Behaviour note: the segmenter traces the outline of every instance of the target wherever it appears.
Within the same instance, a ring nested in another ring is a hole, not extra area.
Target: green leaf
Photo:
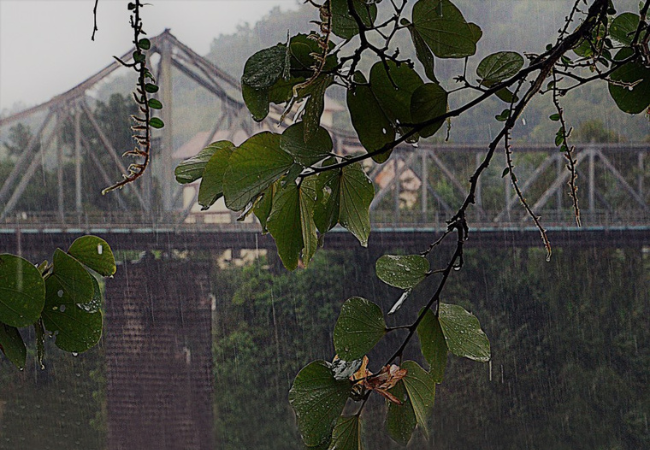
[[[403,289],[411,289],[426,278],[430,269],[429,261],[424,257],[420,255],[406,255],[402,256],[392,255],[384,255],[377,260],[376,265],[376,273],[379,278],[387,284]]]
[[[19,369],[24,369],[26,360],[26,348],[18,329],[14,327],[0,323],[0,349],[9,360]]]
[[[411,99],[414,92],[424,84],[419,75],[412,69],[405,64],[398,66],[393,61],[387,61],[385,65],[380,61],[372,67],[370,75],[370,82],[371,88],[377,100],[385,114],[391,121],[393,128],[399,129],[402,135],[409,129],[401,129],[399,124],[409,123],[413,123],[411,112]],[[387,152],[381,156],[389,157],[389,152]]]
[[[388,408],[386,419],[386,429],[391,438],[401,445],[406,446],[410,440],[413,432],[417,424],[417,420],[414,411],[413,406],[404,386],[404,383],[401,379],[390,392],[392,394],[402,402],[402,406],[387,400]]]
[[[225,201],[229,209],[237,211],[243,209],[254,199],[287,171],[293,163],[293,158],[280,148],[280,135],[267,132],[263,132],[253,136],[236,148],[230,157],[223,179],[223,186]]]
[[[318,42],[314,39],[305,34],[299,34],[292,37],[290,43],[291,63],[291,76],[297,78],[302,77],[307,78],[311,77],[314,72],[313,66],[315,65],[316,61],[313,54],[322,55],[323,51],[319,46]],[[337,64],[337,58],[333,55],[329,55],[323,68],[325,72],[332,70]],[[330,41],[328,45],[328,52],[333,49],[334,44]]]
[[[242,83],[254,89],[263,89],[271,87],[277,81],[281,78],[285,70],[285,61],[286,45],[282,44],[277,44],[276,46],[258,51],[246,61],[242,78]]]
[[[485,82],[492,84],[503,81],[517,74],[524,64],[524,57],[515,52],[504,51],[492,54],[484,58],[477,67],[476,72],[480,79],[481,84],[485,84]]]
[[[413,92],[411,103],[411,115],[415,123],[421,123],[443,115],[447,112],[447,101],[448,95],[446,91],[436,83],[426,83]],[[435,134],[440,128],[444,122],[443,118],[420,130],[420,135],[424,137],[429,137]]]
[[[180,163],[175,170],[175,176],[178,183],[185,184],[190,183],[202,177],[207,163],[218,149],[227,146],[233,147],[233,144],[228,141],[219,141],[211,144],[207,147],[203,149],[196,155]]]
[[[89,235],[77,238],[68,249],[68,253],[81,263],[103,276],[111,276],[115,274],[116,270],[115,258],[109,244],[104,240],[96,236]]]
[[[160,118],[154,117],[149,120],[149,125],[154,128],[159,129],[163,128],[164,127],[164,123]]]
[[[268,232],[267,225],[267,221],[272,209],[273,202],[273,198],[275,191],[276,182],[264,191],[261,198],[257,201],[253,209],[253,212],[260,222],[263,232],[264,233]]]
[[[431,310],[427,309],[424,318],[417,327],[417,331],[421,349],[423,355],[430,366],[430,375],[437,384],[443,381],[445,369],[447,364],[448,348],[439,320]]]
[[[478,319],[459,305],[455,305],[440,303],[439,312],[439,322],[447,344],[449,351],[458,356],[468,358],[476,361],[483,362],[489,361],[491,357],[489,340],[481,328]]]
[[[37,321],[44,306],[45,296],[45,283],[38,269],[25,259],[11,254],[0,254],[0,322],[13,327],[26,327]]]
[[[198,201],[204,210],[213,205],[219,198],[223,196],[223,179],[230,157],[234,151],[234,145],[228,141],[219,141],[212,144],[208,147],[215,150],[207,163],[206,163],[199,189]]]
[[[282,133],[280,141],[280,147],[285,151],[293,156],[295,161],[303,166],[308,167],[328,157],[332,151],[333,147],[333,143],[328,131],[319,126],[311,133],[309,138],[305,139],[305,122],[297,122],[289,127]]]
[[[150,108],[160,110],[158,109],[162,109],[163,105],[162,104],[159,100],[155,99],[149,99],[148,104]]]
[[[94,291],[92,299],[86,303],[78,303],[77,306],[87,313],[94,313],[101,310],[103,302],[102,293],[98,281],[93,275],[91,278],[93,282]]]
[[[367,83],[365,77],[358,71],[353,78],[357,84],[352,90],[348,90],[347,95],[347,104],[351,117],[352,122],[361,143],[368,152],[377,150],[392,142],[395,138],[395,130],[390,119],[383,110],[371,87]],[[373,160],[379,163],[385,162],[390,155],[390,150],[383,153],[373,156]]]
[[[647,109],[650,105],[650,69],[637,62],[628,62],[613,72],[609,77],[613,81],[632,84],[637,83],[633,86],[623,86],[612,83],[608,84],[610,94],[621,111],[631,114],[638,114]],[[626,48],[619,51],[615,56],[614,60],[621,60],[631,55],[632,49]]]
[[[628,46],[631,45],[633,39],[639,23],[639,15],[628,12],[619,15],[611,23],[609,31],[611,37],[621,43]]]
[[[274,195],[270,213],[266,222],[266,227],[274,238],[278,249],[278,253],[286,268],[293,271],[297,267],[301,254],[303,263],[306,267],[316,251],[318,240],[316,228],[313,218],[316,195],[314,185],[316,181],[304,180],[298,188],[295,182],[290,182]]]
[[[518,97],[512,92],[508,89],[507,88],[503,88],[495,92],[495,95],[501,100],[509,104],[518,101]]]
[[[462,58],[476,54],[476,45],[482,34],[478,26],[466,22],[461,12],[448,0],[420,0],[413,6],[412,19],[413,25],[435,55],[441,58]]]
[[[362,450],[362,445],[360,431],[360,416],[356,415],[348,417],[339,417],[332,434],[332,440],[329,446],[328,450]]]
[[[146,50],[150,49],[151,45],[151,43],[149,39],[143,38],[145,39],[140,39],[138,42],[138,46],[143,49]]]
[[[325,233],[330,230],[337,224],[339,219],[340,199],[340,170],[331,170],[331,171],[320,173],[317,177],[316,194],[317,192],[317,200],[314,213],[314,220],[320,233]],[[336,162],[336,158],[331,158],[325,161],[330,164],[324,164],[325,167]]]
[[[159,87],[157,85],[150,83],[146,83],[145,86],[145,91],[148,93],[155,93],[159,91]]]
[[[422,429],[426,437],[428,437],[428,418],[434,404],[435,394],[435,383],[426,371],[413,361],[405,361],[400,367],[408,370],[407,375],[402,379],[408,396],[413,408],[414,413],[417,423]]]
[[[559,121],[561,117],[560,114],[556,113],[553,114],[549,116],[549,118],[552,121]]]
[[[370,205],[374,197],[374,186],[359,163],[356,163],[343,167],[340,173],[339,184],[339,223],[346,228],[358,239],[362,246],[367,247],[368,239],[370,232],[370,216],[369,211]]]
[[[414,26],[411,23],[408,27],[416,52],[416,56],[423,66],[426,75],[429,80],[437,83],[438,82],[434,72],[435,59],[433,54],[420,34]]]
[[[350,39],[359,33],[359,27],[348,6],[348,0],[331,0],[332,27],[332,31],[335,35],[344,39]],[[353,0],[353,7],[361,19],[362,23],[367,27],[371,27],[377,15],[377,8],[375,4],[366,5],[365,0]]]
[[[359,359],[370,351],[386,333],[386,325],[381,308],[377,305],[361,297],[352,297],[342,305],[340,314],[334,329],[334,345],[337,355],[342,359],[347,361]]]
[[[94,292],[94,286],[92,277],[81,264],[81,263],[71,256],[57,248],[53,257],[53,267],[52,278],[56,278],[60,284],[62,291],[57,294],[61,297],[66,294],[77,304],[89,303],[93,298]]]
[[[54,333],[57,347],[65,351],[74,352],[83,352],[93,347],[100,340],[102,329],[102,313],[98,311],[93,313],[86,312],[77,306],[77,300],[73,298],[56,277],[52,276],[46,282],[46,301],[42,314],[43,322],[47,330]]]
[[[328,363],[324,361],[314,361],[303,368],[298,374],[289,393],[289,401],[296,414],[299,428],[304,443],[310,447],[317,446],[329,440],[336,422],[342,411],[351,389],[351,382],[347,380],[335,380]]]
[[[243,99],[252,116],[255,121],[259,122],[266,118],[269,112],[269,104],[270,102],[268,89],[255,89],[245,84],[241,85]],[[286,99],[281,100],[286,102]]]
[[[305,140],[310,140],[313,134],[317,132],[320,128],[321,117],[324,110],[325,96],[326,89],[332,84],[333,77],[329,75],[327,76],[320,76],[314,81],[310,87],[304,90],[309,92],[309,98],[307,99],[302,120],[305,125],[304,132],[305,136]],[[308,92],[302,92],[303,96]]]

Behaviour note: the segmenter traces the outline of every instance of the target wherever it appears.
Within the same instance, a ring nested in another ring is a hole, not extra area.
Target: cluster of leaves
[[[495,118],[503,124],[471,178],[469,193],[453,217],[449,218],[447,232],[420,255],[380,257],[376,274],[387,283],[405,290],[389,314],[400,308],[414,286],[434,273],[442,275],[437,288],[412,325],[387,329],[381,309],[363,298],[352,298],[345,303],[334,331],[335,361],[313,361],[298,374],[290,394],[304,441],[309,447],[361,449],[360,414],[372,390],[389,399],[388,431],[397,442],[407,443],[416,425],[425,426],[437,382],[441,381],[448,352],[480,361],[489,360],[489,345],[474,316],[457,306],[443,304],[439,298],[450,273],[463,265],[463,243],[470,232],[464,213],[473,202],[478,178],[490,163],[499,144],[504,143],[507,165],[503,176],[509,174],[519,198],[541,232],[550,257],[550,245],[538,217],[532,212],[518,187],[511,156],[510,136],[517,119],[535,94],[551,91],[559,114],[549,119],[562,122],[555,143],[565,152],[575,181],[575,168],[558,99],[571,90],[594,80],[608,80],[610,93],[621,110],[638,114],[650,106],[647,81],[650,69],[649,28],[646,18],[650,0],[641,5],[639,15],[627,13],[612,18],[616,11],[608,0],[594,0],[586,12],[580,10],[581,0],[576,1],[557,40],[541,54],[522,55],[507,50],[485,56],[476,67],[476,83],[464,73],[453,80],[461,86],[454,89],[436,79],[435,64],[438,59],[466,59],[475,54],[482,32],[479,26],[468,21],[450,0],[417,0],[406,18],[407,0],[385,4],[389,18],[379,23],[378,1],[330,0],[318,5],[319,33],[301,34],[251,56],[245,66],[242,81],[243,97],[255,120],[262,121],[273,111],[285,127],[283,133],[261,132],[238,146],[226,141],[215,142],[175,169],[178,182],[189,183],[201,179],[198,202],[207,209],[223,196],[228,209],[256,215],[265,231],[273,236],[283,263],[289,270],[309,263],[326,233],[338,224],[350,230],[365,247],[370,229],[368,210],[375,191],[361,163],[369,159],[383,164],[397,145],[433,136],[450,120],[493,96],[507,105]],[[366,152],[359,155],[334,154],[330,133],[320,125],[326,89],[335,84],[347,87],[347,106],[354,129]],[[367,370],[364,357],[388,332],[407,328],[408,337],[376,375]],[[431,270],[426,256],[449,235],[458,237],[456,249],[444,269]],[[397,33],[408,33],[425,78],[416,70],[414,62],[402,59],[391,43]],[[417,332],[424,357],[431,367],[428,372],[412,361],[401,362],[406,345]],[[475,93],[469,101],[452,110],[452,95],[460,90]],[[348,399],[362,402],[355,415],[341,416]],[[377,60],[367,73],[359,69],[363,55]],[[284,120],[296,103],[301,103],[290,126]],[[571,32],[568,26],[580,16],[580,24]],[[571,185],[577,219],[576,186]],[[575,61],[566,56],[571,50],[579,56]]]
[[[0,350],[19,370],[25,367],[27,350],[19,328],[34,327],[38,357],[42,364],[44,340],[47,331],[54,337],[56,346],[65,351],[75,353],[84,352],[98,343],[102,330],[102,294],[97,277],[111,277],[117,269],[111,247],[101,238],[94,236],[84,236],[74,241],[67,251],[56,249],[50,264],[47,260],[36,266],[19,256],[8,254],[0,254],[0,279],[2,283],[0,291]]]
[[[159,90],[156,81],[147,64],[146,51],[151,48],[151,41],[141,36],[146,35],[143,29],[139,10],[146,5],[138,0],[127,3],[127,9],[131,11],[130,24],[134,34],[134,42],[135,49],[132,55],[132,62],[127,63],[116,57],[114,58],[125,67],[132,68],[137,72],[138,76],[137,86],[133,96],[142,116],[131,116],[136,123],[131,129],[136,133],[133,137],[137,144],[133,150],[127,151],[124,155],[143,159],[141,162],[130,164],[128,170],[129,174],[123,174],[123,179],[103,190],[102,194],[122,187],[138,179],[144,173],[148,166],[150,158],[152,141],[152,128],[160,129],[164,127],[164,123],[159,117],[152,117],[152,110],[161,110],[163,106],[159,99],[149,97],[150,94],[156,94]]]

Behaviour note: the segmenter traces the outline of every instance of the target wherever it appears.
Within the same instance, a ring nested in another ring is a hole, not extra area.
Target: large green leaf
[[[71,256],[57,248],[53,257],[53,267],[52,278],[56,278],[60,284],[62,289],[61,296],[65,293],[73,300],[75,304],[83,304],[91,302],[95,291],[92,277],[81,264],[81,263]]]
[[[412,406],[417,423],[422,429],[426,436],[428,436],[428,418],[433,408],[435,397],[435,383],[428,373],[414,361],[405,361],[400,367],[408,370],[407,375],[402,379],[408,396]]]
[[[390,119],[382,108],[372,89],[362,74],[358,71],[354,77],[355,82],[358,83],[355,87],[347,92],[347,103],[353,125],[361,143],[368,152],[375,151],[392,142],[395,138],[395,130]],[[381,163],[387,160],[390,155],[390,150],[372,157],[375,161]]]
[[[411,100],[413,92],[418,88],[424,84],[419,75],[411,68],[405,64],[397,65],[391,61],[384,63],[380,61],[372,67],[370,75],[370,84],[373,92],[382,109],[391,121],[394,128],[398,129],[403,134],[409,130],[399,126],[402,124],[413,122],[411,114]],[[383,154],[387,157],[390,153]]]
[[[320,47],[318,42],[314,39],[305,34],[299,34],[292,37],[290,43],[290,64],[292,77],[303,77],[308,78],[312,76],[317,61],[315,55],[322,55],[323,51]],[[330,54],[327,58],[323,70],[325,72],[332,70],[337,64],[336,56]],[[334,47],[333,43],[329,41],[328,48],[328,52]]]
[[[417,331],[421,349],[423,355],[430,366],[430,375],[435,382],[441,383],[443,380],[448,357],[448,347],[438,319],[430,309],[427,309],[424,318],[417,327]]]
[[[414,411],[413,406],[404,386],[404,383],[401,379],[390,392],[393,395],[403,403],[400,405],[387,401],[388,409],[386,417],[386,429],[391,438],[400,444],[406,446],[410,440],[413,432],[417,424],[417,420]]]
[[[609,30],[610,36],[622,44],[629,46],[632,42],[639,23],[639,15],[627,12],[619,15],[612,21]]]
[[[411,105],[411,113],[414,123],[421,123],[435,118],[441,116],[447,112],[447,101],[448,95],[446,91],[436,83],[427,83],[415,90],[412,96]],[[420,135],[424,137],[430,137],[438,131],[444,122],[442,119],[431,124],[420,130]]]
[[[223,196],[223,178],[228,165],[229,160],[234,150],[234,145],[228,141],[219,141],[210,145],[217,148],[206,165],[200,185],[198,197],[198,201],[203,210],[207,209],[215,203],[219,198]]]
[[[116,266],[113,253],[108,243],[104,240],[96,236],[88,235],[79,238],[75,240],[68,250],[68,254],[74,257],[79,262],[103,276],[111,276],[115,274],[116,270]]]
[[[26,348],[18,329],[14,327],[0,323],[0,351],[19,369],[24,369],[26,360]]]
[[[296,414],[299,428],[303,441],[307,446],[312,447],[322,444],[331,438],[333,428],[344,407],[351,388],[351,382],[347,380],[336,380],[327,362],[318,360],[311,363],[304,367],[298,374],[289,393],[289,401]]]
[[[437,82],[434,71],[435,59],[430,49],[418,31],[413,25],[409,23],[408,27],[416,52],[416,56],[423,66],[426,76],[430,81]]]
[[[280,135],[267,132],[262,132],[251,137],[237,148],[230,157],[223,179],[223,188],[226,205],[232,210],[242,210],[263,191],[288,171],[293,163],[293,158],[280,148]]]
[[[403,289],[411,289],[426,278],[430,269],[429,261],[424,257],[420,255],[384,255],[377,260],[376,265],[376,274],[381,280],[390,285]]]
[[[44,306],[45,298],[45,283],[38,269],[28,261],[20,257],[9,254],[0,254],[0,322],[13,327],[26,327],[37,321]]]
[[[413,6],[412,19],[412,24],[435,55],[441,58],[462,58],[476,54],[476,44],[481,36],[480,28],[473,24],[466,22],[461,12],[448,0],[420,0]]]
[[[489,340],[481,328],[478,320],[475,316],[458,305],[440,303],[439,312],[439,322],[447,344],[449,351],[458,356],[463,357],[482,362],[488,362],[491,356]]]
[[[246,61],[242,78],[242,83],[256,89],[263,89],[271,87],[276,81],[282,77],[285,72],[286,62],[286,55],[287,49],[285,44],[277,44],[276,46],[258,51]]]
[[[242,96],[247,107],[251,113],[254,120],[258,122],[263,120],[268,115],[270,99],[269,94],[269,88],[263,89],[256,89],[244,84],[241,85],[242,92]]]
[[[340,207],[339,212],[339,223],[346,228],[358,239],[362,246],[367,246],[370,229],[370,218],[369,211],[370,205],[374,197],[374,186],[359,163],[356,163],[343,167],[339,179],[339,203]]]
[[[332,28],[332,32],[336,35],[344,39],[350,39],[359,33],[359,27],[348,6],[348,0],[331,0]],[[358,15],[365,26],[371,27],[377,15],[377,7],[373,4],[368,4],[363,0],[353,0],[353,6]]]
[[[305,140],[310,140],[313,134],[318,132],[320,128],[321,117],[324,111],[325,97],[326,90],[332,83],[333,79],[333,75],[320,75],[302,94],[304,95],[309,94],[301,121],[305,124],[304,129]]]
[[[363,450],[360,431],[360,416],[355,415],[347,417],[340,416],[332,433],[332,440],[327,450]]]
[[[650,69],[637,62],[628,62],[613,72],[609,78],[615,82],[629,84],[629,86],[621,85],[614,83],[608,84],[610,94],[619,108],[626,113],[634,114],[638,114],[647,109],[650,105]],[[626,48],[619,51],[613,59],[621,61],[632,54],[632,49]]]
[[[280,147],[293,156],[295,161],[304,166],[308,167],[328,157],[332,151],[333,147],[333,143],[328,131],[319,126],[311,133],[308,139],[305,139],[305,122],[297,122],[289,127],[282,133],[280,141]]]
[[[501,51],[490,55],[484,58],[477,67],[476,72],[479,77],[482,84],[494,84],[505,80],[517,74],[524,64],[524,57],[515,52],[505,51]]]
[[[307,266],[314,255],[318,247],[318,241],[317,228],[314,219],[314,215],[315,203],[317,198],[316,189],[316,181],[312,178],[301,181],[299,188],[300,219],[303,243],[302,259],[305,266]]]
[[[337,355],[342,359],[348,361],[359,359],[369,352],[386,333],[386,325],[381,308],[377,305],[361,297],[352,297],[342,305],[340,314],[334,329],[334,345]]]
[[[175,174],[177,182],[184,184],[190,183],[202,177],[206,165],[214,153],[219,147],[214,145],[219,143],[214,143],[199,152],[198,154],[180,163],[175,170]],[[219,141],[223,143],[227,141]]]
[[[56,339],[56,345],[63,350],[71,352],[83,352],[93,347],[100,340],[102,329],[102,311],[91,313],[85,311],[77,306],[77,302],[69,293],[56,277],[52,276],[46,282],[46,301],[42,314],[43,322],[47,330],[54,334]]]

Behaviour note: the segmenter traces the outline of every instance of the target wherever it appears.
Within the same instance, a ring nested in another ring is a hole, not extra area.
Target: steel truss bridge
[[[39,124],[31,140],[6,179],[0,181],[0,250],[12,251],[52,244],[56,246],[83,233],[100,234],[123,248],[156,248],[215,249],[254,246],[273,247],[270,238],[258,235],[259,226],[251,222],[238,222],[232,213],[224,211],[198,212],[196,206],[197,185],[182,187],[174,181],[174,134],[172,85],[174,77],[187,77],[206,91],[215,101],[215,120],[202,145],[207,145],[217,133],[223,139],[233,139],[236,133],[252,134],[262,129],[276,130],[282,110],[275,108],[261,125],[253,122],[242,100],[239,82],[180,42],[168,30],[151,40],[153,46],[147,57],[161,88],[157,95],[164,105],[160,115],[166,125],[156,136],[156,147],[151,170],[139,182],[116,192],[119,210],[96,213],[86,210],[83,203],[82,177],[98,177],[108,186],[117,180],[115,168],[126,174],[126,162],[101,127],[91,107],[93,89],[122,65],[115,62],[68,91],[28,110],[0,119],[0,132],[25,119]],[[564,156],[553,146],[515,145],[515,163],[521,189],[555,242],[599,243],[604,239],[616,244],[650,245],[649,173],[645,162],[649,144],[576,144],[576,159],[582,229],[576,227],[567,185],[570,174],[566,169]],[[389,162],[383,165],[367,165],[367,171],[376,184],[376,196],[370,210],[374,228],[372,242],[409,246],[431,238],[431,234],[445,230],[447,220],[467,194],[469,176],[485,156],[486,146],[447,144],[441,145],[421,144],[416,148],[408,145],[397,148]],[[476,245],[496,245],[500,242],[540,246],[539,235],[514,194],[508,178],[501,177],[502,161],[497,160],[479,182],[469,221]],[[57,172],[57,208],[52,211],[23,211],[16,208],[38,169],[45,161],[51,161],[48,169]],[[356,137],[350,133],[330,128],[337,153],[346,154],[363,151]],[[92,148],[80,125],[82,118],[88,121],[102,146]],[[329,246],[348,247],[354,238],[334,230]],[[66,125],[74,130],[73,144],[65,143],[62,134]],[[96,173],[82,173],[83,160],[93,162]],[[65,164],[74,165],[74,179],[64,179]],[[110,154],[112,167],[106,167],[100,160],[99,152]],[[137,207],[129,207],[124,194],[135,197]],[[160,187],[159,198],[154,198],[154,176]],[[121,58],[128,62],[133,49]]]

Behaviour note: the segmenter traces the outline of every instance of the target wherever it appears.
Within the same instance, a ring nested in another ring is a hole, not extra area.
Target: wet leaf
[[[96,236],[88,235],[79,238],[75,240],[68,250],[68,254],[72,256],[79,262],[103,276],[111,276],[115,274],[116,270],[115,258],[109,244],[104,240]]]
[[[412,24],[435,55],[441,58],[462,58],[476,54],[476,45],[482,34],[477,25],[466,22],[461,12],[448,0],[420,0],[413,6],[412,19]]]
[[[56,344],[61,350],[72,352],[83,352],[93,347],[100,340],[102,329],[102,313],[98,311],[93,313],[86,312],[77,306],[77,302],[69,293],[56,277],[52,276],[46,282],[46,302],[42,314],[43,322],[47,330],[55,334]]]
[[[404,386],[412,406],[417,423],[422,429],[425,435],[428,437],[428,418],[433,408],[435,396],[435,383],[426,371],[414,361],[405,361],[401,366],[409,372],[403,379]]]
[[[428,83],[421,86],[413,92],[411,103],[411,115],[414,123],[421,123],[443,115],[447,112],[447,101],[448,95],[446,91],[436,83]],[[419,134],[423,137],[429,137],[435,134],[440,128],[444,122],[443,118],[420,130]]]
[[[236,148],[230,157],[223,179],[223,186],[225,201],[229,209],[236,211],[242,210],[263,191],[287,172],[293,163],[293,158],[280,148],[280,135],[263,132],[253,136]]]
[[[608,84],[609,88],[609,92],[620,110],[630,114],[638,114],[646,110],[650,104],[650,68],[646,68],[642,64],[634,62],[628,62],[616,70],[610,75],[610,79],[618,82],[631,84],[628,86],[623,86],[612,83]],[[632,49],[626,48],[618,52],[615,56],[614,60],[621,60],[631,55]]]
[[[26,348],[18,329],[14,327],[0,323],[0,351],[19,369],[24,369],[26,360]]]
[[[447,344],[438,319],[430,309],[428,309],[423,319],[417,327],[417,331],[421,350],[424,357],[430,366],[430,375],[435,383],[442,383],[447,362],[448,350]]]
[[[476,72],[480,79],[482,85],[486,82],[492,84],[497,83],[505,80],[517,74],[524,64],[524,57],[515,52],[504,51],[492,54],[484,58],[477,67]]]
[[[332,434],[332,440],[328,449],[329,450],[362,450],[362,446],[360,432],[360,417],[356,415],[355,416],[345,417],[342,416],[338,418],[337,422]]]
[[[331,437],[333,428],[344,407],[351,388],[351,382],[347,380],[336,381],[327,362],[318,360],[311,363],[303,368],[298,374],[289,393],[289,401],[296,414],[299,428],[304,443],[311,448],[327,442]]]
[[[347,92],[347,103],[353,125],[361,143],[368,152],[375,151],[392,142],[395,138],[395,130],[390,119],[382,108],[372,89],[362,74],[358,71],[354,77],[355,82],[358,83],[355,87]],[[390,150],[372,157],[375,161],[381,163],[387,160],[390,155]]]
[[[287,128],[282,134],[280,140],[280,147],[285,151],[293,156],[295,161],[302,165],[307,167],[319,162],[328,157],[333,148],[333,143],[328,131],[319,126],[311,133],[308,139],[305,139],[305,122],[298,122]]]
[[[343,167],[338,181],[340,185],[339,190],[340,194],[339,205],[339,223],[346,228],[358,239],[362,246],[367,247],[368,239],[370,232],[370,218],[369,211],[370,205],[374,197],[374,186],[359,163],[355,163],[350,165]]]
[[[223,179],[230,157],[234,150],[234,145],[228,141],[220,141],[209,145],[215,150],[207,163],[206,163],[201,182],[198,195],[198,202],[202,207],[202,209],[206,209],[213,205],[217,200],[223,196]]]
[[[376,265],[376,275],[383,281],[389,285],[403,289],[408,289],[412,288],[426,278],[430,268],[428,260],[424,257],[420,255],[384,255],[377,260]]]
[[[220,148],[227,145],[233,146],[233,144],[227,141],[218,141],[201,150],[198,154],[180,163],[175,170],[175,176],[178,183],[185,184],[190,183],[202,177],[207,163],[215,152]]]
[[[439,322],[448,347],[451,352],[457,356],[464,357],[481,362],[485,362],[489,361],[491,357],[489,340],[481,328],[478,320],[475,316],[458,305],[454,305],[441,303],[439,309]]]
[[[0,322],[13,327],[26,327],[37,321],[44,306],[45,298],[45,283],[38,269],[25,259],[11,254],[0,254]]]
[[[386,326],[381,308],[377,305],[361,297],[352,297],[342,305],[340,314],[334,329],[334,345],[336,353],[341,359],[348,360],[360,359],[372,349],[386,333]]]
[[[267,227],[270,233],[274,238],[279,255],[285,267],[289,270],[293,270],[297,267],[303,247],[302,229],[301,224],[299,190],[295,183],[290,183],[275,194],[272,209],[267,222]]]
[[[87,313],[94,313],[101,310],[103,302],[102,293],[99,284],[97,280],[94,276],[90,276],[93,282],[94,290],[92,299],[86,303],[80,303],[76,305]]]
[[[612,38],[625,45],[631,45],[633,39],[639,23],[639,15],[629,12],[621,14],[614,19],[611,24],[609,30],[610,35]]]
[[[386,429],[391,438],[401,445],[406,446],[410,440],[413,432],[417,424],[415,413],[410,399],[406,392],[403,380],[398,382],[396,386],[389,391],[403,403],[401,405],[388,401],[388,409],[386,417]]]
[[[267,221],[272,209],[273,201],[273,197],[275,192],[276,183],[268,187],[264,192],[260,200],[257,201],[253,209],[253,212],[260,222],[262,229],[264,233],[268,232],[267,225]]]
[[[243,99],[254,120],[259,122],[266,118],[269,112],[269,108],[270,98],[268,89],[256,89],[245,84],[241,85]],[[281,103],[289,99],[283,98]]]
[[[59,294],[60,298],[65,294],[69,296],[73,301],[75,305],[91,302],[95,291],[92,277],[81,264],[75,258],[57,248],[53,257],[53,267],[52,278],[56,278],[60,285],[62,290]]]
[[[282,44],[278,45],[258,51],[246,61],[242,78],[242,83],[254,89],[263,89],[271,87],[275,82],[281,78],[285,70],[285,61],[286,45]]]
[[[348,0],[331,0],[332,26],[332,31],[335,35],[344,39],[350,39],[359,33],[359,27],[348,6]],[[360,17],[363,24],[368,27],[371,27],[377,15],[377,8],[375,4],[366,5],[365,0],[353,0],[353,5],[354,9]]]

